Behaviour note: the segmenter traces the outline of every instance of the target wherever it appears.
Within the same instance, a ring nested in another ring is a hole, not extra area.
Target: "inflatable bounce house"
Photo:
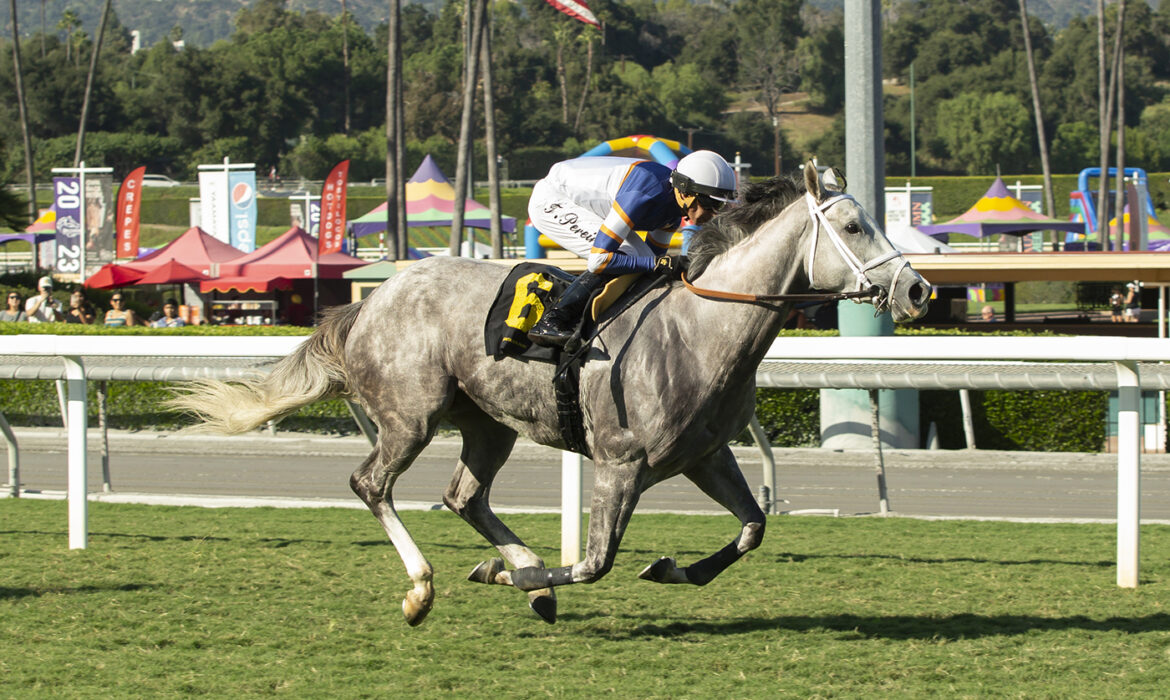
[[[1164,250],[1170,247],[1164,240],[1170,236],[1170,232],[1157,220],[1153,203],[1148,190],[1148,178],[1146,172],[1139,168],[1124,168],[1124,174],[1126,194],[1121,227],[1121,250]],[[1077,232],[1066,235],[1065,250],[1100,250],[1102,246],[1097,226],[1097,213],[1099,209],[1096,186],[1101,174],[1101,168],[1083,168],[1078,177],[1077,189],[1070,193],[1070,220],[1084,225],[1084,233]],[[1116,240],[1118,232],[1118,213],[1113,211],[1116,189],[1109,189],[1108,200],[1104,204],[1110,216],[1109,233]],[[1117,168],[1108,168],[1107,176],[1116,182]],[[1131,212],[1136,210],[1143,215],[1131,218]]]

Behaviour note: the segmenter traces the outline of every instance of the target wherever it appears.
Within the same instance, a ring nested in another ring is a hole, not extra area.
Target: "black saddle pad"
[[[502,284],[490,308],[485,323],[485,353],[498,359],[507,356],[556,363],[560,348],[543,347],[531,343],[527,337],[527,333],[543,314],[544,310],[552,304],[575,278],[572,274],[550,265],[538,263],[520,263],[514,267]]]

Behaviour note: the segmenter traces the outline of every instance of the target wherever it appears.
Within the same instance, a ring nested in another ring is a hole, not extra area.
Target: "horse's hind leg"
[[[593,583],[605,576],[612,568],[617,550],[642,490],[642,484],[639,476],[646,467],[643,461],[617,463],[595,460],[595,477],[585,558],[574,565],[548,569],[541,567],[524,567],[509,571],[498,572],[494,579],[486,582],[507,584],[528,591],[576,583]]]
[[[757,547],[762,540],[765,527],[765,516],[755,500],[737,464],[730,447],[725,447],[683,473],[704,492],[739,518],[742,528],[739,536],[721,550],[685,568],[678,568],[674,559],[663,557],[639,573],[640,578],[662,583],[686,583],[705,585],[747,552]]]
[[[490,489],[495,477],[512,451],[516,438],[516,432],[491,418],[465,396],[457,395],[448,416],[461,432],[463,444],[460,461],[444,496],[446,506],[466,521],[502,554],[513,567],[544,567],[543,561],[491,510],[489,502]],[[552,588],[528,592],[529,605],[545,621],[553,623],[556,617],[556,599]],[[502,570],[503,562],[497,559],[478,565],[469,578],[479,582],[492,582],[498,570]]]
[[[384,426],[375,450],[352,475],[350,481],[351,488],[366,504],[381,524],[398,552],[413,584],[413,589],[407,593],[402,603],[403,613],[408,624],[415,626],[423,621],[433,605],[434,593],[432,581],[433,570],[402,522],[393,504],[392,496],[393,486],[397,479],[410,465],[429,441],[434,428],[426,427],[416,431],[402,430],[399,425],[392,436]]]

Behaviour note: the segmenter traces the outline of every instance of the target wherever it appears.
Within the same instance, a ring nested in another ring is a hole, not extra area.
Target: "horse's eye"
[[[862,229],[858,222],[854,221],[850,221],[844,227],[846,232],[850,234],[857,234],[861,233]]]

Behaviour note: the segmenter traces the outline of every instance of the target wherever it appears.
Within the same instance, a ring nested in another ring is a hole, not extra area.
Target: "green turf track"
[[[436,605],[424,625],[411,629],[403,623],[399,601],[409,586],[397,556],[371,515],[357,510],[210,509],[90,504],[90,549],[67,550],[65,502],[0,499],[0,697],[130,697],[217,696],[485,698],[580,697],[662,698],[891,697],[1166,697],[1170,675],[1170,527],[1143,527],[1142,587],[1128,591],[1115,587],[1114,528],[1107,526],[772,517],[764,545],[705,588],[657,585],[635,579],[642,566],[665,554],[689,562],[726,544],[739,528],[731,517],[635,515],[612,573],[596,585],[560,588],[560,621],[551,627],[532,616],[518,590],[468,583],[463,577],[491,551],[469,527],[447,512],[408,512],[403,517],[436,568]],[[553,565],[559,564],[557,518],[532,515],[505,517]]]

